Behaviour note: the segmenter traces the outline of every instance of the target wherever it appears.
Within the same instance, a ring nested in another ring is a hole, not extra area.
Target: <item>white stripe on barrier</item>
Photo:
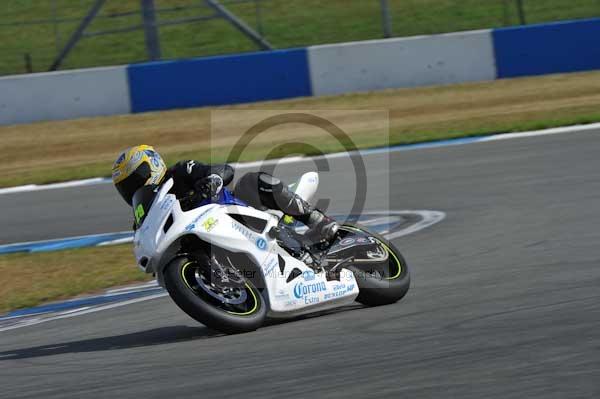
[[[10,76],[0,78],[0,125],[4,125],[53,120],[62,120],[87,117],[127,114],[131,111],[127,66],[115,66],[44,73]]]
[[[489,80],[496,80],[496,68],[491,29],[474,31],[425,36],[324,45],[307,47],[313,95],[318,96],[408,87],[427,86]]]

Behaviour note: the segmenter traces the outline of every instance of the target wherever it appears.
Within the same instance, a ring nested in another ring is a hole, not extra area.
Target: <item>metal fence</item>
[[[316,44],[447,32],[600,16],[600,0],[301,0],[4,0],[0,6],[0,75],[140,62],[150,60],[181,58],[280,48],[298,47]]]

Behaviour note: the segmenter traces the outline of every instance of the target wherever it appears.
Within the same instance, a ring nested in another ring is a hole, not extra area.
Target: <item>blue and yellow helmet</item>
[[[112,168],[112,179],[115,186],[120,194],[127,203],[131,205],[133,196],[138,189],[147,185],[159,185],[166,173],[167,169],[163,160],[153,147],[146,145],[139,145],[125,150],[119,155]]]

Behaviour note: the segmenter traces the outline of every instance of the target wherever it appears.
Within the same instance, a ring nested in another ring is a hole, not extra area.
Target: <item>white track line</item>
[[[111,241],[101,243],[96,245],[97,246],[108,246],[115,245],[124,244],[128,243],[133,242],[133,237],[128,237],[124,238]]]
[[[106,294],[121,294],[125,292],[129,292],[135,290],[139,290],[158,287],[157,281],[155,280],[154,280],[147,283],[136,285],[128,286],[121,288],[111,289],[106,291]]]
[[[487,142],[514,139],[569,133],[577,133],[592,132],[600,129],[600,123],[592,123],[594,124],[578,125],[515,133],[507,133],[478,137],[474,137],[472,141],[458,143],[462,138],[456,139],[457,143],[451,144],[453,140],[442,140],[437,144],[432,141],[426,148],[431,148]],[[91,179],[79,180],[62,183],[39,185],[34,184],[5,188],[0,189],[0,195],[7,194],[37,191],[56,189],[77,187],[100,184],[107,184],[111,182],[111,178],[93,178]],[[262,166],[287,164],[307,161],[318,157],[307,157],[295,156],[287,158],[231,164],[239,169],[252,168]],[[391,147],[387,152],[406,151],[422,149],[416,146],[412,149],[411,145]],[[345,153],[337,153],[327,154],[326,157],[333,158],[349,155]],[[366,150],[359,150],[359,154],[368,155],[370,151],[381,152],[383,149]],[[426,144],[428,143],[415,143],[418,144]]]
[[[167,292],[129,300],[101,306],[94,308],[87,309],[77,313],[68,313],[41,319],[36,319],[28,320],[26,323],[0,328],[0,332],[11,330],[43,323],[49,321],[69,318],[105,310],[116,308],[144,301],[167,296]]]
[[[591,132],[600,129],[600,123],[593,123],[593,124],[569,126],[563,127],[551,128],[542,130],[517,133],[508,133],[485,136],[481,137],[480,142],[488,142],[493,141],[514,139],[523,138],[569,133],[580,133]]]
[[[411,234],[415,233],[433,225],[440,222],[445,219],[446,215],[444,212],[437,211],[421,210],[415,211],[404,211],[390,212],[390,214],[396,214],[400,215],[404,214],[408,215],[408,214],[412,215],[417,214],[421,216],[422,220],[399,231],[384,235],[385,238],[390,240],[405,236]]]
[[[39,191],[48,190],[68,188],[86,186],[110,183],[112,180],[108,178],[92,178],[90,179],[78,180],[61,183],[48,184],[44,185],[38,185],[32,184],[28,185],[5,188],[0,189],[0,194],[7,194],[25,192]]]
[[[8,248],[12,247],[28,245],[34,245],[43,243],[45,245],[52,245],[53,243],[57,243],[68,240],[70,241],[74,241],[88,238],[93,237],[97,238],[106,237],[119,234],[134,234],[130,231],[121,231],[119,232],[107,233],[103,233],[91,235],[86,235],[70,237],[54,239],[34,241],[6,244],[0,245],[0,247]],[[110,243],[118,244],[132,242],[134,237],[126,237],[126,238],[110,241]],[[103,245],[108,245],[108,242]],[[99,246],[103,244],[98,244]]]

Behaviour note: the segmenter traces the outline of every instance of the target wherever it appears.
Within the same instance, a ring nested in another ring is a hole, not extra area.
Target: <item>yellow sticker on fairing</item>
[[[218,221],[212,217],[209,217],[204,223],[203,221],[203,226],[206,231],[207,232],[211,231],[214,228]]]
[[[139,204],[136,208],[134,213],[135,215],[136,224],[140,225],[140,222],[144,216],[145,215],[145,211],[142,204]]]

